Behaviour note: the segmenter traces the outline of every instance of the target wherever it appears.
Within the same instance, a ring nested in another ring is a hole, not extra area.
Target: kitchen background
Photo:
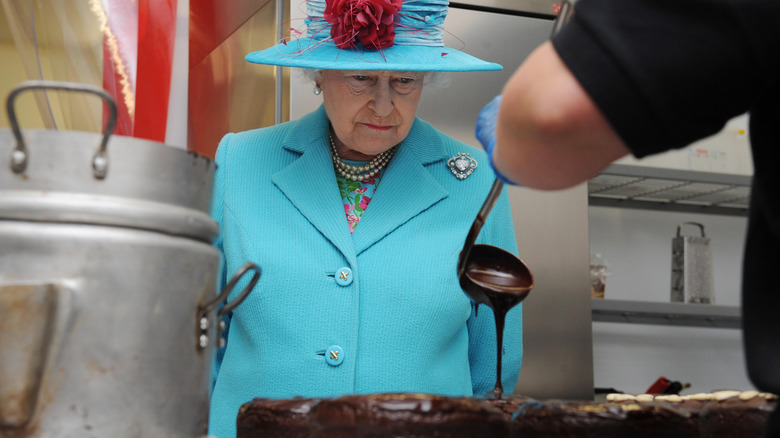
[[[521,188],[510,189],[521,256],[535,272],[537,286],[524,304],[525,332],[525,361],[516,392],[536,397],[591,398],[594,386],[641,394],[660,376],[692,385],[682,393],[752,388],[745,371],[738,320],[740,264],[746,221],[743,205],[751,168],[745,117],[732,120],[720,134],[682,150],[639,162],[626,158],[613,170],[623,190],[605,189],[602,176],[564,192],[542,193]],[[318,105],[310,84],[302,84],[295,72],[243,62],[245,53],[272,45],[278,38],[278,30],[300,24],[302,0],[270,1],[167,0],[168,20],[167,46],[137,38],[139,16],[121,9],[123,1],[85,1],[0,0],[0,95],[4,96],[20,81],[39,78],[116,86],[119,82],[105,71],[124,72],[131,78],[131,92],[118,91],[117,95],[131,98],[125,135],[143,136],[211,156],[220,137],[227,132],[268,125],[300,116]],[[552,1],[494,1],[454,3],[447,21],[448,45],[505,65],[504,72],[451,74],[448,88],[426,90],[418,115],[461,141],[477,146],[472,128],[480,107],[501,91],[501,85],[534,47],[549,38],[554,14]],[[671,241],[680,222],[701,222],[711,240],[716,305],[695,305],[694,313],[669,306],[671,275]],[[100,131],[101,109],[99,100],[52,94],[18,99],[17,110],[22,127]],[[716,193],[737,193],[714,208],[687,191],[685,202],[668,202],[661,183],[679,186],[691,179],[703,181],[693,187]],[[588,264],[591,252],[601,254],[608,264],[605,299],[590,301]],[[157,95],[154,111],[142,112],[143,81],[163,82],[169,91]],[[168,59],[167,74],[153,79],[137,67]],[[150,132],[141,120],[164,117],[163,129]],[[0,127],[9,127],[6,118],[1,117]]]

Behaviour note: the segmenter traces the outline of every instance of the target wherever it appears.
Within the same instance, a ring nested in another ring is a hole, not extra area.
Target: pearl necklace
[[[331,134],[329,134],[332,158],[336,172],[345,178],[354,181],[360,181],[375,177],[388,163],[393,156],[396,150],[395,146],[379,154],[367,164],[363,166],[355,166],[343,162],[338,153]]]

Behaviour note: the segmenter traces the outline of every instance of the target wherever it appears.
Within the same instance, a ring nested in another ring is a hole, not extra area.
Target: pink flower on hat
[[[379,50],[390,47],[394,44],[395,34],[394,30],[398,13],[402,6],[402,0],[327,0],[324,15],[325,20],[331,24],[331,36],[336,46],[340,48],[350,48],[356,45],[355,41],[359,42],[368,50]]]

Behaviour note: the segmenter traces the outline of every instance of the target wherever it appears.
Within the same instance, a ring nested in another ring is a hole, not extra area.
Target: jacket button
[[[343,350],[340,346],[334,345],[326,349],[325,355],[326,361],[329,365],[334,366],[338,366],[343,362],[344,358],[344,354]]]
[[[349,267],[342,267],[336,271],[335,276],[336,282],[341,286],[347,286],[351,284],[353,280],[353,273]]]

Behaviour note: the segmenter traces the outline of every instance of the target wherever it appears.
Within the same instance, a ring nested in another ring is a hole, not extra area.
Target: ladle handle
[[[459,261],[457,270],[458,276],[463,275],[469,255],[476,239],[492,209],[495,205],[500,195],[504,185],[500,180],[496,179],[495,180],[486,199],[476,217],[467,235],[464,247],[459,257]]]

